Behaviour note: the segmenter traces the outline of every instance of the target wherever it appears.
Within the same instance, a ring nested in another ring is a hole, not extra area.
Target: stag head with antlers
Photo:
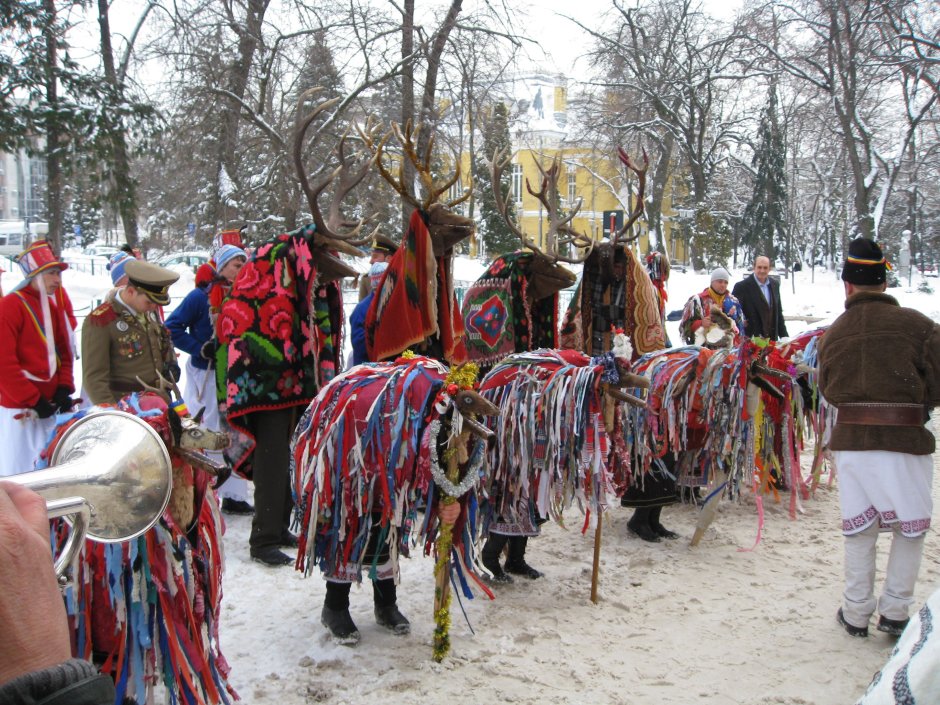
[[[405,201],[426,214],[427,227],[431,237],[434,254],[439,257],[447,255],[456,244],[473,235],[475,228],[473,220],[452,210],[470,197],[471,189],[466,190],[460,197],[445,202],[442,198],[452,186],[460,181],[461,171],[459,155],[454,157],[455,170],[451,176],[440,182],[434,179],[431,166],[434,143],[433,135],[429,142],[425,155],[419,155],[417,149],[418,135],[422,126],[414,127],[410,121],[403,129],[394,122],[390,131],[377,141],[372,134],[359,130],[362,139],[372,152],[375,165],[384,179],[398,192]],[[386,143],[393,134],[402,148],[402,157],[398,162],[397,175],[392,173],[391,167],[385,162]],[[419,199],[413,186],[406,182],[404,164],[406,159],[413,165],[424,194],[423,198]]]
[[[321,283],[333,281],[342,277],[354,276],[358,273],[335,256],[332,252],[342,252],[356,257],[362,254],[358,247],[372,241],[374,231],[362,236],[362,229],[369,218],[349,219],[342,214],[342,203],[367,174],[376,157],[366,149],[348,154],[349,129],[342,135],[334,151],[338,164],[312,185],[304,163],[304,147],[307,132],[313,122],[341,100],[336,98],[320,102],[304,115],[303,105],[323,88],[315,87],[304,92],[299,99],[297,109],[297,123],[294,134],[293,157],[299,183],[306,197],[316,229],[314,240],[314,252]],[[320,195],[332,185],[333,193],[325,219],[319,205]],[[364,126],[356,126],[360,134],[372,137],[377,125],[368,120]]]

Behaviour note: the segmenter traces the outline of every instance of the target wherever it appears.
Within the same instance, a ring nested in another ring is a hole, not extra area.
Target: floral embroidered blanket
[[[336,375],[342,348],[341,334],[343,315],[341,290],[336,282],[319,286],[313,252],[314,225],[309,225],[290,233],[282,234],[260,246],[240,271],[229,296],[223,304],[217,322],[217,334],[223,351],[221,369],[226,371],[224,394],[226,414],[229,424],[250,437],[242,417],[251,412],[308,405],[321,387]],[[232,458],[234,468],[245,475],[251,475],[246,462],[253,447],[252,443],[243,448],[242,457]]]

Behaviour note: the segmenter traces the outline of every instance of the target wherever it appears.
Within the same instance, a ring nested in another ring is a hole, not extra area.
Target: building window
[[[521,205],[522,201],[522,166],[519,164],[512,164],[512,192],[514,201],[517,205]]]
[[[567,198],[569,205],[575,203],[577,196],[576,172],[573,168],[568,171],[567,178]]]

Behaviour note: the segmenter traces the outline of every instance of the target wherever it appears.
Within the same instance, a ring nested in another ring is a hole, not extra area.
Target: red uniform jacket
[[[74,391],[72,367],[72,357],[64,318],[51,299],[49,303],[55,339],[55,348],[58,359],[57,370],[47,382],[33,381],[24,374],[24,370],[39,378],[49,377],[46,346],[42,331],[42,306],[38,291],[31,286],[26,286],[18,291],[0,298],[0,406],[8,408],[30,408],[38,402],[40,395],[50,401],[59,385],[67,387],[70,392]]]

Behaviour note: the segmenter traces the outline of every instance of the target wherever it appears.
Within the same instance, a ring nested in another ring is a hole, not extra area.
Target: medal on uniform
[[[128,324],[124,321],[118,321],[116,325],[117,329],[122,332],[126,332],[129,328]]]

